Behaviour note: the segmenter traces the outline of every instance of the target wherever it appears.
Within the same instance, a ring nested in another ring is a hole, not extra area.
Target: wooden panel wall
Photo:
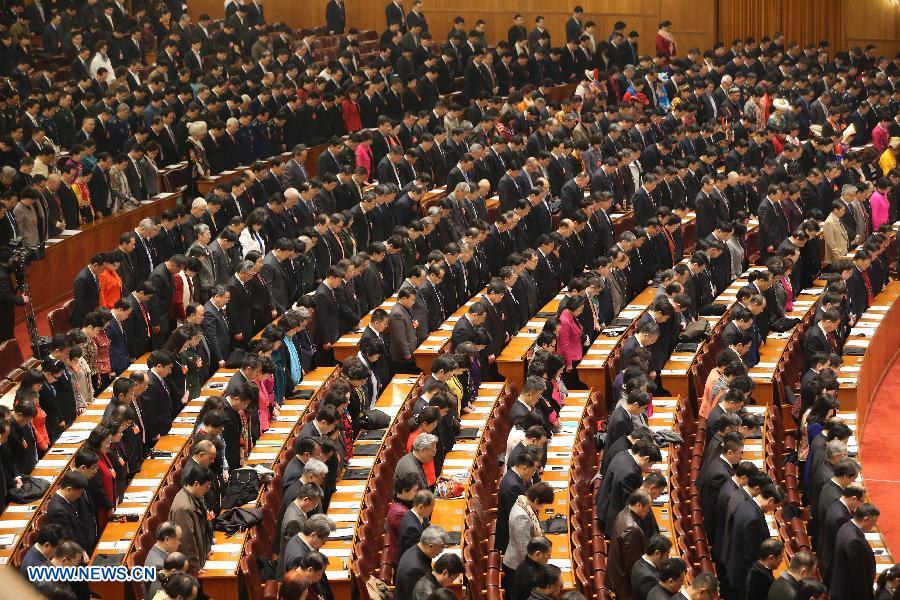
[[[654,54],[654,38],[660,21],[666,19],[673,21],[673,32],[684,51],[693,46],[708,48],[714,43],[716,0],[578,0],[586,12],[587,19],[596,22],[598,39],[606,39],[615,21],[621,20],[640,34],[639,51]],[[433,37],[444,41],[454,18],[461,14],[467,21],[467,28],[472,28],[476,20],[485,19],[488,41],[494,43],[499,39],[505,39],[514,15],[520,13],[525,15],[527,29],[532,30],[536,15],[544,15],[555,46],[564,43],[564,26],[570,15],[576,0],[430,0],[425,0],[424,9]],[[296,28],[323,26],[326,0],[305,0],[300,11],[295,0],[266,0],[264,5],[268,23],[285,22]],[[380,34],[386,27],[384,8],[388,0],[345,0],[349,26],[365,29],[375,28]],[[190,0],[189,10],[193,20],[203,13],[220,19],[224,12],[222,0]],[[409,8],[412,0],[405,0],[404,5]]]
[[[879,54],[892,57],[900,50],[900,8],[890,0],[848,0],[848,6],[845,12],[846,36],[846,47],[860,46],[862,48],[871,43],[877,47]]]
[[[492,43],[505,37],[514,15],[519,12],[525,16],[528,29],[533,27],[534,17],[539,14],[545,17],[555,44],[561,44],[564,37],[564,25],[570,14],[571,7],[578,1],[585,9],[587,18],[596,22],[601,40],[607,36],[614,21],[621,20],[640,33],[639,51],[652,54],[658,22],[665,19],[672,21],[674,34],[682,53],[691,47],[710,48],[717,39],[727,42],[736,37],[772,35],[775,31],[783,31],[789,40],[795,40],[802,44],[828,38],[833,48],[842,49],[857,45],[875,44],[884,55],[892,56],[900,50],[900,8],[891,0],[515,0],[425,0],[425,12],[433,35],[443,41],[455,16],[464,15],[470,28],[478,18],[486,20],[488,38]],[[326,0],[304,0],[301,10],[296,0],[265,0],[266,17],[270,23],[285,22],[296,28],[323,26]],[[380,32],[386,28],[384,9],[387,0],[345,0],[349,25],[363,29],[374,28]],[[191,0],[187,5],[194,21],[202,12],[221,19],[224,12],[222,0]]]
[[[833,46],[843,47],[843,16],[846,0],[718,0],[718,38],[727,43],[735,38],[771,36],[777,31],[783,32],[789,41],[795,41],[803,45],[811,42],[816,43],[822,39],[828,39]],[[851,0],[856,4],[865,0]]]

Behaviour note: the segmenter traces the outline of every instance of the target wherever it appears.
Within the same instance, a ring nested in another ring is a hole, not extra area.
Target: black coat
[[[148,445],[156,436],[166,435],[170,427],[172,420],[171,409],[172,403],[169,391],[155,374],[149,374],[150,383],[141,398],[141,405]]]
[[[659,573],[656,567],[641,557],[634,565],[631,574],[631,589],[634,600],[646,600],[648,592],[659,583]]]
[[[747,575],[743,599],[746,600],[767,600],[770,589],[774,581],[774,577],[772,571],[762,565],[758,562],[754,562]]]
[[[696,486],[699,488],[703,515],[704,528],[708,535],[716,530],[717,521],[721,516],[722,507],[718,506],[719,493],[722,487],[733,475],[733,470],[722,458],[712,461],[700,471]],[[714,543],[714,539],[710,539],[710,543]]]
[[[863,533],[854,523],[848,522],[841,527],[836,537],[834,552],[834,561],[829,589],[831,597],[837,600],[849,599],[872,600],[874,595],[873,584],[875,577],[875,559],[874,554]]]
[[[530,482],[526,482],[510,467],[506,472],[501,480],[499,488],[498,505],[498,514],[506,518],[498,518],[496,523],[495,540],[495,549],[505,551],[509,542],[509,521],[508,516],[518,497],[526,492],[530,486]]]
[[[394,600],[406,600],[413,597],[412,592],[415,585],[423,576],[431,571],[431,559],[421,551],[417,544],[407,550],[400,558],[396,571]]]
[[[608,536],[611,532],[613,523],[616,517],[627,504],[627,499],[633,491],[640,487],[643,478],[641,471],[630,452],[620,452],[611,462],[606,474],[603,479],[596,498],[596,515],[604,526],[604,531]]]
[[[99,288],[97,280],[87,266],[79,272],[74,281],[73,287],[74,303],[71,316],[71,322],[73,326],[80,327],[83,323],[84,318],[86,314],[97,309],[99,305]]]
[[[420,521],[417,515],[411,510],[406,512],[400,524],[398,537],[399,549],[398,556],[402,556],[407,549],[417,544],[423,531],[429,524],[427,517],[424,521]]]
[[[767,600],[795,600],[798,596],[800,589],[800,583],[793,576],[785,572],[775,580],[770,588]]]
[[[764,514],[759,506],[755,501],[742,503],[734,515],[732,526],[725,534],[730,538],[725,558],[725,564],[729,584],[734,590],[743,591],[749,569],[758,556],[760,546],[764,540],[770,537],[768,526],[765,520]]]
[[[89,548],[93,542],[89,533],[84,528],[84,523],[79,513],[75,503],[70,503],[55,492],[50,499],[47,511],[46,524],[55,524],[61,526],[63,538],[75,541],[83,548]]]
[[[834,554],[836,537],[842,526],[850,520],[851,516],[848,507],[842,502],[835,500],[828,509],[822,521],[816,543],[816,554],[819,561],[819,570],[825,583],[830,582],[834,563]]]

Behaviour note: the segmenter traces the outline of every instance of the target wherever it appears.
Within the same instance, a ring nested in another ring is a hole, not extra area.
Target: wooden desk
[[[317,405],[317,394],[337,371],[334,367],[320,367],[306,374],[304,380],[294,389],[314,391],[309,399],[286,399],[280,410],[279,418],[257,441],[246,462],[247,466],[261,466],[274,471],[279,463],[289,460],[293,457],[292,441],[302,426],[310,406]],[[203,569],[201,580],[205,594],[217,600],[237,600],[243,593],[238,575],[239,560],[250,551],[248,544],[249,529],[229,536],[219,531],[214,531],[214,543]],[[264,496],[268,489],[268,485],[262,485],[256,500],[243,506],[245,508],[261,508]]]
[[[458,440],[452,450],[446,455],[441,472],[442,476],[452,477],[464,485],[464,492],[457,498],[442,498],[436,499],[433,513],[431,517],[431,524],[443,527],[448,532],[458,532],[461,541],[459,546],[446,548],[445,553],[457,554],[462,559],[467,499],[466,495],[470,486],[475,480],[476,460],[491,419],[501,407],[500,399],[504,388],[503,383],[482,383],[477,397],[472,404],[473,412],[461,416],[461,428],[477,428],[479,432],[477,440]]]
[[[142,219],[159,215],[165,210],[174,208],[180,195],[180,191],[159,194],[152,199],[142,203],[138,208],[100,219],[73,234],[49,239],[47,243],[45,259],[32,262],[27,268],[32,300],[36,313],[59,303],[72,295],[72,283],[77,275],[88,263],[91,256],[101,251],[108,251],[116,247],[122,233],[136,227]],[[17,319],[24,319],[23,310],[17,309]]]
[[[435,358],[449,346],[453,328],[458,320],[464,316],[471,305],[481,300],[482,295],[486,292],[486,288],[477,293],[445,320],[439,328],[431,333],[418,347],[413,353],[415,364],[425,375],[430,374],[431,365]]]
[[[411,394],[419,380],[416,375],[394,375],[394,377],[376,401],[375,408],[391,416],[391,423],[380,440],[357,440],[353,446],[358,449],[364,446],[379,445],[375,456],[355,456],[348,461],[347,468],[370,468],[368,480],[342,480],[338,482],[327,513],[335,522],[338,528],[333,534],[337,539],[329,539],[319,552],[329,558],[327,576],[337,600],[350,600],[352,589],[350,573],[352,562],[358,560],[358,555],[353,549],[357,547],[359,526],[373,517],[372,510],[376,508],[383,510],[382,519],[386,516],[388,505],[376,507],[366,504],[366,492],[375,489],[375,464],[383,461],[386,440],[391,438],[399,422],[398,417],[411,401]],[[383,546],[365,547],[365,552],[381,552]],[[382,476],[394,477],[391,469],[389,475],[383,471]]]
[[[333,348],[336,360],[340,362],[358,353],[361,334],[354,331],[352,331],[343,335],[334,343]],[[375,309],[367,314],[361,319],[364,328],[370,324],[372,312],[378,309],[382,309],[389,313],[398,299],[395,293]],[[389,330],[385,329],[384,335],[389,335]]]
[[[865,348],[865,356],[844,356],[838,379],[840,386],[838,394],[842,410],[860,410],[861,422],[864,427],[871,401],[881,379],[888,369],[898,349],[896,334],[900,319],[895,304],[900,294],[900,281],[892,281],[874,299],[873,305],[864,313],[856,325],[852,328],[845,344],[845,348]]]
[[[647,288],[622,309],[616,319],[630,319],[630,325],[605,329],[595,340],[585,353],[577,369],[580,379],[595,392],[599,393],[606,399],[618,366],[610,363],[615,351],[627,338],[636,323],[652,303],[657,289],[652,286]]]
[[[545,536],[553,543],[550,562],[561,569],[564,590],[571,590],[575,588],[573,549],[570,541],[572,533],[572,521],[570,516],[570,495],[569,488],[571,481],[573,446],[564,443],[565,438],[562,443],[558,441],[548,444],[547,453],[547,465],[541,476],[541,481],[547,482],[555,491],[554,502],[544,515],[540,515],[542,522],[556,514],[566,515],[569,531],[563,534],[554,534]],[[581,422],[589,403],[589,392],[570,392],[565,405],[560,411],[559,422],[563,436],[577,434]],[[503,518],[504,514],[497,517]]]
[[[507,344],[496,359],[497,367],[500,374],[505,378],[507,383],[515,386],[519,391],[523,388],[527,366],[527,362],[531,357],[535,340],[541,332],[547,319],[556,315],[559,303],[565,294],[567,288],[563,288],[561,292],[541,309]]]

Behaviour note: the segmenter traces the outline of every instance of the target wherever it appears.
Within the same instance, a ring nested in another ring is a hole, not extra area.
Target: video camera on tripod
[[[10,249],[10,257],[6,264],[8,271],[15,275],[18,291],[27,299],[23,307],[30,340],[34,357],[43,360],[49,356],[51,339],[44,336],[39,335],[36,323],[36,316],[28,283],[27,270],[28,265],[37,260],[44,257],[44,244],[37,248],[30,248],[23,245],[21,236],[12,239],[8,245]]]

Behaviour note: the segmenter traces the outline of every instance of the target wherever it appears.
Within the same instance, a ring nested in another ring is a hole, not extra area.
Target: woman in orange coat
[[[105,259],[104,268],[101,272],[98,278],[100,293],[100,306],[107,309],[112,309],[116,301],[122,297],[122,282],[117,270],[122,259],[121,255],[117,250],[105,255]]]

